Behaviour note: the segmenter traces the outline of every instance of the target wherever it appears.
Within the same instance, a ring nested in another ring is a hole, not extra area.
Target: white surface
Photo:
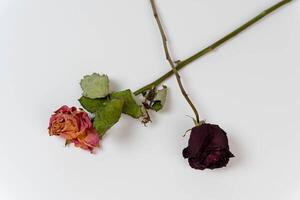
[[[188,137],[182,138],[183,133],[193,125],[187,115],[193,114],[180,95],[174,77],[165,83],[171,88],[167,107],[162,113],[154,114],[153,123],[146,128],[124,115],[119,123],[109,131],[103,142],[101,151],[95,156],[76,148],[64,148],[63,141],[56,137],[49,137],[46,131],[50,113],[63,104],[80,106],[76,100],[82,94],[78,82],[83,75],[94,72],[107,73],[112,81],[113,89],[136,89],[154,79],[169,69],[163,55],[160,38],[147,0],[0,0],[0,87],[1,91],[0,192],[0,200],[65,200],[100,199],[111,200],[120,199],[141,200],[165,199],[246,200],[293,200],[300,199],[300,136],[299,125],[300,97],[299,93],[300,75],[299,47],[300,43],[300,2],[296,1],[257,24],[213,53],[190,65],[181,72],[185,86],[206,120],[220,124],[228,133],[231,150],[237,156],[230,160],[229,167],[213,171],[198,171],[191,169],[181,155],[181,151],[187,144]],[[184,59],[222,36],[277,1],[273,0],[237,0],[225,1],[209,0],[164,0],[158,2],[167,29],[174,54],[177,59]]]

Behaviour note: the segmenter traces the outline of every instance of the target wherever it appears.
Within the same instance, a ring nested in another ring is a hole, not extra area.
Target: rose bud
[[[188,159],[189,164],[192,168],[197,169],[203,170],[207,168],[210,169],[225,167],[229,161],[229,158],[234,157],[234,156],[229,150],[228,140],[225,131],[221,129],[218,125],[204,123],[202,125],[192,128],[191,133],[189,140],[188,145],[183,151],[183,157]]]
[[[48,130],[50,136],[55,135],[60,136],[66,140],[66,144],[70,143],[74,143],[76,146],[89,151],[92,152],[94,148],[99,147],[99,142],[100,138],[93,126],[91,121],[87,113],[81,110],[78,111],[77,108],[73,107],[69,108],[68,106],[62,106],[61,108],[54,112],[50,119]]]

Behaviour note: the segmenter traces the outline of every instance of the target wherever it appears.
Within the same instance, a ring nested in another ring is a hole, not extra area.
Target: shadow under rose
[[[243,161],[243,157],[244,153],[243,154],[243,149],[240,145],[240,144],[235,136],[237,136],[238,135],[234,133],[237,131],[226,129],[228,130],[226,130],[229,143],[230,151],[233,153],[234,157],[232,158],[230,158],[230,160],[228,164],[225,169],[228,168],[233,169],[240,166],[241,165]]]

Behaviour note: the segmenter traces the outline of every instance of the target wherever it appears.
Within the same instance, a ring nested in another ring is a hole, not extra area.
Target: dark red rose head
[[[234,157],[234,156],[229,150],[228,140],[225,131],[221,129],[218,125],[204,123],[202,125],[192,128],[191,134],[189,140],[188,146],[183,151],[183,157],[188,159],[189,163],[192,168],[197,169],[203,170],[207,168],[212,169],[218,168],[225,167],[229,161],[229,158]]]

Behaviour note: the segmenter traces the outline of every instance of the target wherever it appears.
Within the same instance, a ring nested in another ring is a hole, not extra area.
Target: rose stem
[[[200,121],[198,112],[196,108],[187,94],[182,83],[181,78],[175,66],[174,62],[171,57],[170,52],[169,54],[167,35],[166,37],[165,31],[162,25],[158,11],[154,0],[150,0],[151,6],[152,6],[153,14],[157,23],[161,36],[163,44],[163,46],[166,58],[170,65],[172,69],[173,74],[174,73],[181,92],[185,99],[192,109],[195,115],[196,121],[198,124]]]
[[[209,53],[229,40],[233,38],[260,20],[273,12],[293,0],[283,0],[265,10],[258,15],[253,18],[235,30],[228,34],[211,45],[207,47],[190,57],[178,63],[175,68],[178,71],[199,58]],[[157,86],[174,74],[174,70],[172,68],[172,70],[166,73],[162,76],[156,80],[148,84],[134,92],[135,95],[138,95],[156,86]]]

